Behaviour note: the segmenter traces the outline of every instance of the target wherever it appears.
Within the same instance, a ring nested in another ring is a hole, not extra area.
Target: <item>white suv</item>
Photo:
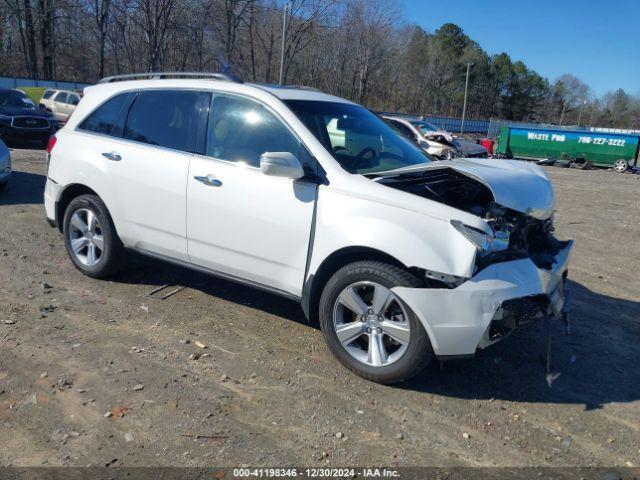
[[[57,90],[49,89],[44,92],[42,97],[40,100],[39,105],[55,115],[56,120],[65,123],[74,111],[80,101],[81,96],[76,92],[65,90]]]
[[[330,349],[344,365],[365,378],[385,383],[399,382],[416,374],[433,358],[465,357],[501,339],[522,322],[539,318],[552,319],[563,315],[564,285],[572,242],[561,242],[551,235],[554,194],[548,177],[539,167],[525,162],[481,159],[432,162],[428,155],[363,107],[346,100],[303,88],[246,84],[217,73],[205,78],[164,78],[158,73],[150,80],[111,78],[87,89],[74,115],[49,144],[50,162],[45,192],[46,216],[62,230],[70,259],[81,272],[101,279],[124,265],[122,254],[128,249],[266,290],[300,302],[308,319],[318,321]],[[330,135],[329,127],[342,133]]]

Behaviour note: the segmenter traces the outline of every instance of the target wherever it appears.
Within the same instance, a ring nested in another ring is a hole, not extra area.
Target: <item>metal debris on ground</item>
[[[185,287],[178,287],[170,291],[165,294],[159,294],[164,290],[170,287],[169,283],[156,288],[145,294],[145,298],[146,297],[159,300],[164,300],[183,290]]]
[[[181,435],[179,436],[197,439],[203,438],[201,439],[225,439],[229,437],[227,435],[205,434],[192,434],[188,433],[186,434],[179,434]]]

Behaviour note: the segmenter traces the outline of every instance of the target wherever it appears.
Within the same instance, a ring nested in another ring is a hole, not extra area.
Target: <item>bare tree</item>
[[[38,6],[37,10],[40,24],[40,40],[42,56],[42,72],[44,77],[49,79],[54,78],[54,68],[55,46],[54,36],[55,6],[55,0],[38,0]]]
[[[93,16],[95,21],[97,38],[99,55],[98,66],[98,77],[104,77],[105,61],[105,53],[110,14],[111,0],[93,0]]]
[[[172,16],[175,0],[132,0],[129,2],[125,3],[121,12],[129,17],[131,21],[142,33],[142,38],[146,55],[146,71],[154,71],[160,69],[162,65],[162,56],[166,45],[167,33],[171,26]]]
[[[272,83],[278,80],[282,39],[285,45],[283,68],[285,82],[312,86],[357,101],[375,109],[401,111],[418,114],[460,115],[465,85],[466,64],[472,61],[467,110],[471,117],[498,117],[517,120],[548,121],[576,124],[579,120],[624,128],[637,124],[640,117],[640,99],[623,91],[615,91],[596,100],[586,85],[569,74],[551,83],[521,62],[513,60],[505,53],[490,56],[458,26],[450,23],[430,32],[407,22],[401,13],[400,0],[289,0],[283,40],[283,0],[0,0],[0,73],[34,78],[51,77],[91,82],[105,75],[150,70],[190,70],[207,71],[227,69],[244,79]]]

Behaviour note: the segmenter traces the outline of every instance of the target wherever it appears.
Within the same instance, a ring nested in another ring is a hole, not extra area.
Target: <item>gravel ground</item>
[[[7,190],[0,195],[0,465],[45,465],[66,466],[105,465],[123,466],[300,465],[561,466],[640,466],[640,329],[639,262],[635,243],[640,236],[640,175],[549,168],[558,196],[557,227],[559,237],[577,239],[570,274],[573,305],[573,333],[565,337],[559,324],[554,329],[554,364],[563,373],[550,389],[546,384],[540,356],[544,348],[542,325],[530,325],[472,359],[432,365],[416,379],[401,386],[387,387],[368,382],[349,373],[332,358],[317,329],[307,324],[299,306],[281,298],[134,255],[126,272],[110,281],[92,280],[75,271],[67,257],[60,234],[45,223],[42,200],[45,175],[44,152],[13,150],[15,173]],[[163,284],[186,287],[166,300],[146,299],[145,293]]]

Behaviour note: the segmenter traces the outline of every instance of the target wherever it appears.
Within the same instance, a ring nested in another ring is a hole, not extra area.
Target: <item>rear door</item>
[[[80,96],[74,93],[69,93],[67,97],[66,103],[64,105],[64,113],[66,117],[65,120],[66,122],[68,119],[74,111],[80,100]]]
[[[66,104],[68,96],[68,93],[62,91],[57,93],[53,100],[51,108],[53,113],[57,120],[64,122],[68,116],[65,112]]]
[[[111,138],[100,146],[100,154],[119,208],[119,227],[129,246],[188,262],[186,232],[186,199],[187,177],[195,141],[195,136],[200,114],[200,103],[207,105],[209,94],[191,90],[148,90],[131,94],[122,116],[120,130],[113,133],[122,138]]]
[[[303,179],[297,180],[267,176],[260,171],[259,160],[261,154],[267,152],[290,152],[298,157],[307,171],[315,171],[314,161],[295,135],[277,115],[259,102],[239,96],[214,94],[206,134],[206,149],[203,155],[195,155],[189,169],[187,193],[187,227],[189,255],[193,264],[299,296],[303,282],[313,215],[317,192],[317,184]]]

